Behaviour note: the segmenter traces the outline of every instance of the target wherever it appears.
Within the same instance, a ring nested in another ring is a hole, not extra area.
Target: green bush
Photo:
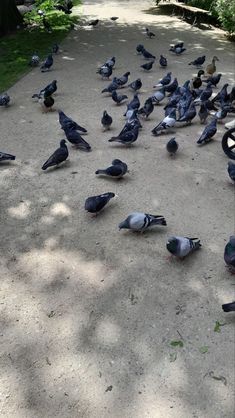
[[[216,10],[218,14],[218,18],[221,23],[223,28],[231,34],[235,34],[235,1],[233,0],[217,0],[216,3]]]

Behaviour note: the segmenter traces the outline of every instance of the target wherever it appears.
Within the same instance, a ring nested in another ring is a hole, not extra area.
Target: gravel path
[[[226,271],[223,260],[224,245],[234,230],[234,188],[227,176],[227,158],[222,151],[220,142],[225,129],[221,123],[213,142],[204,147],[196,147],[196,141],[203,128],[197,119],[190,127],[178,127],[174,134],[179,144],[179,153],[174,159],[167,156],[165,145],[172,135],[151,136],[151,130],[162,117],[163,105],[158,106],[146,122],[135,145],[127,149],[107,143],[110,135],[117,135],[124,123],[123,113],[126,107],[114,105],[109,97],[99,94],[106,84],[96,73],[97,66],[113,55],[118,59],[114,75],[121,75],[129,69],[132,80],[140,76],[144,84],[140,97],[142,103],[151,94],[153,86],[166,72],[156,66],[151,73],[143,73],[139,66],[144,61],[134,53],[136,45],[142,43],[155,54],[166,53],[169,62],[168,70],[173,72],[181,83],[192,77],[193,69],[186,64],[198,56],[205,54],[209,62],[215,53],[219,58],[218,69],[223,75],[222,82],[234,83],[234,45],[226,40],[222,31],[192,28],[176,18],[153,13],[152,1],[86,1],[82,7],[82,24],[71,32],[61,46],[61,53],[56,57],[53,70],[43,75],[37,67],[9,90],[13,104],[7,109],[0,109],[1,150],[17,155],[15,162],[0,166],[1,200],[1,345],[1,393],[0,416],[7,418],[228,418],[233,417],[233,383],[234,315],[222,313],[221,304],[233,300],[233,277]],[[32,101],[31,96],[54,78],[58,80],[58,92],[55,96],[56,106],[87,128],[89,133],[85,138],[92,146],[92,153],[77,152],[69,144],[70,158],[61,168],[42,173],[41,166],[63,137],[56,111],[43,115],[38,104]],[[146,211],[166,216],[168,227],[154,229],[141,235],[118,230],[117,225],[132,211]],[[167,260],[166,239],[171,234],[198,236],[202,243],[202,249],[182,262]],[[95,220],[84,212],[84,202],[87,196],[113,190],[118,195]],[[122,181],[114,182],[95,177],[95,171],[108,165],[116,157],[127,162],[130,172]],[[111,133],[103,133],[99,124],[103,109],[108,109],[114,120]],[[175,57],[168,52],[169,44],[182,40],[188,49],[183,56]],[[85,20],[98,17],[101,21],[97,28],[87,30]],[[156,39],[148,40],[143,32],[146,25],[156,32]],[[182,340],[183,347],[170,346],[173,340]],[[216,320],[223,324],[220,332],[214,332]],[[120,17],[116,23],[108,19],[115,15]],[[133,95],[125,88],[129,99]]]

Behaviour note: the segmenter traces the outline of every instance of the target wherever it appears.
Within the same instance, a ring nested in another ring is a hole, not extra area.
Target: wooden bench
[[[181,2],[173,1],[159,1],[157,0],[157,4],[161,6],[170,6],[174,9],[172,11],[172,15],[178,14],[182,20],[188,21],[193,26],[197,25],[198,26],[203,22],[208,22],[208,19],[211,15],[210,11],[209,11],[191,6],[189,6]]]

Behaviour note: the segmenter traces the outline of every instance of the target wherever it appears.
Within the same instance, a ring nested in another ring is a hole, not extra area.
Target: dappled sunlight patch
[[[30,208],[31,202],[27,201],[23,201],[25,202],[20,202],[18,206],[8,208],[8,212],[13,218],[20,219],[25,219],[30,213]]]
[[[121,332],[120,327],[116,324],[109,318],[102,318],[102,319],[96,328],[96,332],[97,338],[99,342],[105,345],[109,345],[118,344],[116,343],[120,340]]]
[[[56,216],[61,216],[63,217],[71,215],[71,211],[69,207],[64,203],[60,202],[54,204],[53,205],[50,210],[51,215]]]

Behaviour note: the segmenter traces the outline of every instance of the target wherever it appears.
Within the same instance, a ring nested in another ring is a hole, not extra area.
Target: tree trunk
[[[0,0],[0,36],[4,35],[8,32],[15,29],[18,25],[22,24],[23,20],[23,19],[16,6],[15,0]]]

